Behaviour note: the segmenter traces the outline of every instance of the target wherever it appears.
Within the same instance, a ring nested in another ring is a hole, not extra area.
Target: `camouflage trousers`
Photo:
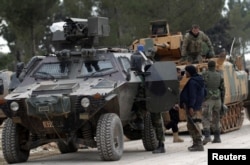
[[[194,111],[194,115],[193,113],[192,117],[189,113],[188,109],[184,109],[186,110],[187,122],[187,128],[190,135],[193,140],[194,143],[197,142],[201,141],[202,137],[201,124],[202,116],[202,112],[201,110],[197,111]]]
[[[203,118],[202,120],[203,128],[207,130],[213,129],[211,130],[215,131],[219,131],[220,129],[220,116],[221,104],[221,99],[207,99],[203,104],[202,108],[202,112]]]
[[[163,123],[162,114],[160,113],[152,113],[150,114],[151,116],[151,121],[156,133],[157,140],[163,142],[165,141],[164,127]]]

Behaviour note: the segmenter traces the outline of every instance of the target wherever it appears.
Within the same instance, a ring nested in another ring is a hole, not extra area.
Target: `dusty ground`
[[[166,153],[160,154],[153,154],[150,152],[146,152],[144,148],[141,140],[133,141],[126,141],[124,145],[124,151],[123,156],[121,160],[112,162],[100,160],[97,149],[80,149],[77,153],[64,154],[60,154],[58,150],[50,146],[47,151],[40,147],[32,150],[28,161],[23,164],[41,165],[62,164],[90,164],[95,165],[99,164],[106,165],[116,164],[125,165],[136,165],[140,164],[149,165],[164,165],[168,164],[175,165],[184,165],[182,164],[191,165],[206,165],[209,163],[207,161],[208,149],[250,149],[250,143],[249,139],[250,135],[250,122],[246,117],[241,128],[242,129],[237,130],[221,135],[222,143],[218,143],[214,144],[210,143],[204,146],[205,150],[204,152],[190,152],[186,149],[193,143],[187,133],[181,134],[181,136],[185,141],[182,143],[173,143],[171,135],[167,134],[165,143]],[[2,154],[0,151],[0,165],[4,165],[6,164],[2,156]]]

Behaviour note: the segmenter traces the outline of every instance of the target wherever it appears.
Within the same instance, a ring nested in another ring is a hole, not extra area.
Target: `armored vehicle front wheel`
[[[24,147],[28,141],[30,132],[25,128],[19,124],[14,123],[12,120],[13,119],[8,118],[5,122],[3,127],[2,136],[2,147],[3,155],[5,159],[8,163],[16,163],[25,162],[28,160],[30,153],[30,149],[25,149]]]
[[[98,121],[97,125],[96,136],[97,146],[101,159],[104,160],[113,161],[118,160],[122,157],[124,144],[123,135],[123,131],[122,124],[120,119],[116,114],[112,113],[102,114]]]
[[[144,130],[142,132],[142,139],[144,147],[146,151],[152,151],[156,149],[158,144],[158,141],[156,137],[155,131],[152,124],[151,120],[151,116],[149,112],[145,114],[144,121]]]

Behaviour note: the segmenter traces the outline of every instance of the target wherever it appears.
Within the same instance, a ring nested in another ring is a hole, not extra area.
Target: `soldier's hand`
[[[194,115],[194,111],[193,108],[189,108],[189,112],[190,116],[193,116]]]
[[[178,104],[175,104],[173,108],[178,111],[180,108]]]

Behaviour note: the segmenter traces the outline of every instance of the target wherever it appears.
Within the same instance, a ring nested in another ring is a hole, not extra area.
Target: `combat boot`
[[[216,130],[215,132],[214,130],[214,138],[212,142],[213,143],[221,143],[220,135],[220,131]]]
[[[188,150],[192,152],[195,151],[204,151],[204,149],[203,144],[201,140],[197,141],[195,141],[192,146],[188,147]]]
[[[184,140],[179,137],[178,132],[173,132],[173,141],[174,143],[183,142]]]
[[[210,131],[208,129],[204,129],[204,134],[205,138],[203,140],[203,145],[205,145],[209,142],[211,142],[211,140]]]
[[[153,151],[151,152],[154,154],[161,153],[165,153],[165,147],[163,142],[159,142],[158,147]]]

